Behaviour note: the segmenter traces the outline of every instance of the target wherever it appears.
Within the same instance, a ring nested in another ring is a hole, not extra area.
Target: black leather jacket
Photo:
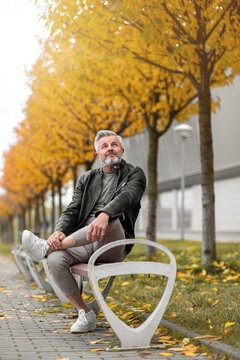
[[[135,238],[134,226],[140,209],[140,202],[143,194],[146,188],[146,178],[142,169],[129,164],[122,160],[118,170],[118,177],[117,188],[109,203],[96,213],[96,217],[101,212],[105,212],[110,215],[110,221],[119,218],[124,230],[126,238]],[[101,192],[101,178],[103,174],[103,168],[98,168],[85,172],[78,180],[73,196],[72,200],[68,206],[64,211],[56,224],[55,231],[61,231],[67,236],[74,232],[82,227],[82,225],[91,212]],[[127,252],[130,252],[131,246],[127,248]]]

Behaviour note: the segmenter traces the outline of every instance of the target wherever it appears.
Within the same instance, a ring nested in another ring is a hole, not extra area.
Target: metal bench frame
[[[149,347],[152,338],[163,316],[171,296],[175,281],[176,275],[176,260],[172,253],[164,246],[148,240],[138,239],[128,240],[124,239],[113,242],[106,245],[97,250],[90,258],[88,264],[88,270],[89,278],[94,295],[104,315],[120,341],[122,349],[123,348]],[[108,306],[99,288],[98,281],[104,277],[122,275],[126,275],[128,274],[152,274],[161,275],[168,278],[164,292],[155,309],[143,324],[136,328],[130,327],[120,320]],[[169,264],[162,263],[154,261],[135,261],[112,263],[96,266],[95,264],[99,256],[104,252],[114,247],[126,244],[143,244],[149,246],[153,246],[167,255],[170,261]]]
[[[97,314],[100,308],[111,327],[119,339],[122,348],[144,348],[149,347],[152,338],[164,314],[172,293],[176,276],[176,260],[172,253],[164,246],[148,240],[142,239],[123,239],[105,245],[96,251],[90,258],[88,264],[78,264],[71,267],[71,270],[78,284],[80,292],[86,291],[86,285],[89,279],[92,290],[95,299],[86,304]],[[121,275],[127,275],[129,274],[150,274],[161,275],[168,278],[164,292],[155,309],[143,324],[136,328],[130,327],[120,320],[108,306],[105,300],[108,293],[116,276]],[[129,244],[142,244],[148,246],[152,246],[164,253],[170,260],[169,264],[153,261],[131,261],[111,263],[98,263],[97,260],[100,255],[106,251],[115,247]],[[53,278],[46,258],[42,262],[44,271],[47,277],[47,281],[42,275],[42,271],[39,272],[38,263],[33,261],[22,249],[21,245],[17,244],[12,251],[15,260],[20,272],[25,276],[36,282],[40,289],[47,291],[54,291],[62,304],[68,302],[68,300],[58,287]],[[103,290],[100,291],[98,281],[104,278],[109,278]]]

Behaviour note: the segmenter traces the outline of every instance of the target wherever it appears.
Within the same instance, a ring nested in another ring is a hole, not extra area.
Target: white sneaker
[[[79,310],[79,315],[77,320],[71,327],[70,331],[73,333],[78,333],[91,331],[96,329],[96,317],[95,313],[91,310],[89,312],[85,313],[86,312],[82,309]]]
[[[45,258],[46,254],[50,247],[47,243],[47,241],[39,238],[31,232],[27,230],[24,230],[22,236],[22,244],[23,248],[30,257],[35,261],[40,261]]]

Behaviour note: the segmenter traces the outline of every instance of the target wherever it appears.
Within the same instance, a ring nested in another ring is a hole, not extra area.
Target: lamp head
[[[186,139],[189,135],[192,130],[192,127],[190,125],[183,123],[180,124],[174,127],[174,130],[179,133],[179,134],[182,139]]]

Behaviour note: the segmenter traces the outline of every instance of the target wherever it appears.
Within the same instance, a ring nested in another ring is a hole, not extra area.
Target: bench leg
[[[20,272],[24,277],[28,278],[29,281],[33,281],[34,280],[30,271],[26,263],[26,259],[24,251],[19,249],[15,250],[15,248],[12,252],[15,262]]]
[[[102,292],[103,297],[105,300],[110,290],[112,285],[115,278],[115,276],[111,276],[108,280]],[[96,299],[94,298],[91,302],[87,303],[87,306],[92,310],[93,310],[96,315],[98,314],[100,307]]]
[[[37,263],[32,260],[27,254],[26,256],[26,262],[28,266],[30,272],[33,278],[37,285],[38,285],[39,289],[43,290],[47,292],[53,292],[53,289],[49,282],[45,280],[37,268]]]

